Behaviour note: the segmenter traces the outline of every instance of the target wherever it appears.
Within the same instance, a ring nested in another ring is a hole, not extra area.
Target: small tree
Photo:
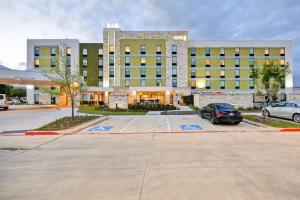
[[[253,80],[255,85],[257,95],[260,95],[261,93],[259,89],[258,82],[258,81],[260,77],[260,71],[258,67],[256,62],[255,61],[255,65],[250,66],[250,76]]]
[[[65,43],[64,45],[63,43],[59,49],[59,54],[57,62],[55,67],[51,67],[51,69],[44,69],[42,70],[44,74],[49,80],[55,84],[60,86],[60,88],[61,92],[65,92],[70,99],[72,111],[72,118],[74,118],[74,109],[76,102],[77,98],[80,94],[80,90],[81,78],[78,72],[74,71],[71,70],[71,61],[69,56],[67,56],[66,47]]]

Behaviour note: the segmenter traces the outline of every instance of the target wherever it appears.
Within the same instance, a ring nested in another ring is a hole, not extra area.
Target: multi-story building
[[[291,73],[286,75],[285,88],[293,87],[292,60],[292,42],[288,40],[282,40],[254,41],[250,40],[240,41],[216,41],[188,40],[188,31],[123,31],[115,25],[103,29],[103,43],[80,43],[77,39],[57,40],[27,40],[28,60],[28,69],[51,67],[55,67],[57,63],[59,49],[63,49],[68,58],[69,65],[74,73],[80,73],[85,90],[81,95],[81,104],[113,104],[118,103],[121,107],[124,102],[131,104],[141,102],[168,104],[178,104],[189,100],[195,94],[214,93],[254,93],[254,81],[251,76],[251,66],[261,66],[266,62],[273,61],[282,65],[289,64]],[[50,96],[38,90],[38,86],[34,89],[29,87],[27,95],[29,103],[60,103],[60,99],[56,96]]]

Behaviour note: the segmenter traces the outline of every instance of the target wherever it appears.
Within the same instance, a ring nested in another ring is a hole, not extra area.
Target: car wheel
[[[237,125],[241,122],[234,122],[235,125]]]
[[[293,116],[293,120],[298,123],[300,123],[300,114],[294,114]]]
[[[211,122],[212,124],[216,124],[216,121],[214,116],[211,117]]]
[[[270,112],[267,110],[264,111],[264,116],[270,117]]]

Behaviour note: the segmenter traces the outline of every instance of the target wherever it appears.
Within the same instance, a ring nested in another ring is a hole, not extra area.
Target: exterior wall
[[[202,107],[207,105],[210,103],[227,103],[235,105],[237,107],[242,107],[244,108],[253,107],[253,95],[251,94],[239,94],[235,93],[231,94],[208,94],[202,93],[204,94],[194,94],[194,106],[197,107],[202,108]]]
[[[109,108],[114,109],[116,108],[117,105],[117,108],[122,109],[127,109],[128,107],[128,96],[126,95],[110,95],[109,98]]]

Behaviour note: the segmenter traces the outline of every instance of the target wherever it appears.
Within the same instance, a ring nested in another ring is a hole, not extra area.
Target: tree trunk
[[[72,112],[72,119],[74,119],[74,102],[73,98],[71,98],[71,102]]]

